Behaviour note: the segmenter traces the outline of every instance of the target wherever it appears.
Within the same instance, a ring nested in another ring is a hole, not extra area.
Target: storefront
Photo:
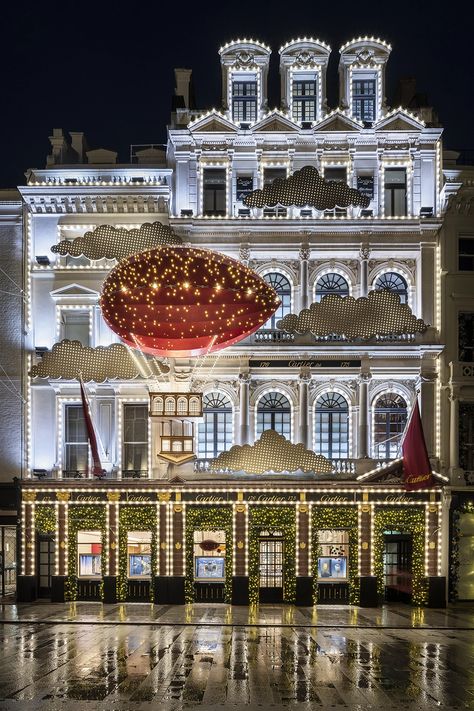
[[[441,488],[408,493],[393,485],[301,482],[262,481],[217,481],[214,487],[154,481],[149,483],[95,482],[25,482],[22,487],[22,566],[18,587],[18,600],[31,600],[41,596],[53,600],[151,601],[169,604],[192,602],[240,604],[272,603],[377,605],[382,601],[405,601],[417,605],[444,605],[445,578],[442,563],[444,501]]]

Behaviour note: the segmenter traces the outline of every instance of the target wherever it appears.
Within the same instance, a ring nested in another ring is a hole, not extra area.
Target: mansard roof
[[[296,132],[300,132],[300,127],[285,115],[275,109],[268,114],[251,128],[255,132],[286,132],[291,131]]]
[[[189,123],[188,128],[192,133],[201,132],[237,132],[238,130],[237,126],[215,110],[213,110]]]
[[[389,130],[412,131],[421,131],[425,125],[423,121],[407,110],[399,107],[387,115],[375,124],[375,131]]]
[[[329,114],[324,118],[314,127],[314,131],[341,131],[339,132],[355,131],[359,132],[362,128],[362,124],[350,117],[339,109],[336,109]]]

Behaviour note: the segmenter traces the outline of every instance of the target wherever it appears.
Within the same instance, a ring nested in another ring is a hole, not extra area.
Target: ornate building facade
[[[374,604],[382,597],[442,605],[449,569],[451,488],[464,488],[474,468],[468,435],[460,441],[458,427],[472,428],[472,273],[472,218],[467,207],[472,189],[469,171],[443,165],[442,132],[430,107],[388,108],[385,97],[385,71],[392,47],[378,38],[356,38],[339,49],[340,106],[329,111],[326,98],[326,74],[331,48],[322,41],[304,38],[280,47],[281,108],[269,110],[267,87],[271,49],[256,40],[240,40],[221,47],[222,108],[203,112],[191,105],[191,71],[176,69],[176,91],[166,153],[156,146],[133,147],[129,165],[118,164],[116,152],[87,149],[83,134],[53,131],[46,169],[31,169],[20,192],[23,210],[25,359],[23,372],[24,424],[20,598],[87,599],[223,600],[241,603],[280,599],[305,605],[318,601]],[[84,377],[98,435],[105,478],[94,480],[77,375],[71,375],[85,348],[109,347],[119,340],[103,320],[98,301],[102,283],[116,262],[114,246],[133,239],[139,252],[146,223],[167,225],[185,244],[218,251],[250,267],[276,290],[282,302],[274,316],[249,338],[218,353],[194,358],[167,358],[163,364],[137,353],[129,378],[111,360],[101,377]],[[422,332],[387,333],[383,328],[369,337],[350,337],[340,332],[318,335],[284,331],[278,323],[330,295],[358,298],[388,289],[426,326]],[[283,473],[271,464],[263,475],[216,469],[215,459],[234,445],[252,445],[269,429],[327,459],[331,473]],[[311,165],[324,180],[347,185],[365,196],[368,207],[247,206],[248,196],[294,174]],[[402,487],[399,464],[401,439],[417,394],[436,486],[408,494]],[[80,342],[75,352],[55,359],[53,346],[65,340]],[[106,226],[114,230],[107,246],[96,248]],[[462,233],[458,265],[449,245]],[[189,397],[195,392],[201,401],[193,414]],[[461,358],[456,349],[458,318],[459,314]],[[459,283],[457,269],[471,265]]]

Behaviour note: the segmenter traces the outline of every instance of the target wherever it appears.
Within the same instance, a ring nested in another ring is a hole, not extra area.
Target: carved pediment
[[[337,111],[324,119],[314,128],[314,131],[354,132],[358,132],[361,130],[361,126],[356,122],[341,112]]]
[[[376,131],[421,131],[424,124],[412,115],[407,113],[402,109],[378,122],[375,128]]]
[[[51,297],[55,300],[68,297],[78,297],[85,298],[83,297],[98,299],[100,293],[96,291],[76,283],[72,283],[60,288],[50,292]]]
[[[220,132],[218,133],[227,132],[237,132],[237,127],[232,123],[217,113],[213,113],[207,116],[206,116],[189,126],[189,130],[193,133],[205,133]]]
[[[295,132],[299,132],[300,128],[297,124],[278,113],[273,113],[263,119],[253,127],[253,132],[284,132],[286,133],[290,131]]]

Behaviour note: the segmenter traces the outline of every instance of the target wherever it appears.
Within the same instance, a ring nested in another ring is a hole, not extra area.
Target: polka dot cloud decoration
[[[197,356],[216,351],[238,342],[261,327],[275,311],[280,301],[275,291],[253,271],[230,257],[204,249],[166,246],[136,254],[119,263],[104,281],[100,302],[104,319],[126,344],[147,353],[180,357]]]
[[[318,170],[311,166],[306,166],[286,179],[276,179],[262,190],[255,190],[244,199],[244,203],[249,207],[262,208],[266,206],[272,207],[279,204],[283,206],[296,206],[301,207],[310,206],[320,210],[332,209],[336,207],[344,208],[350,205],[364,207],[368,207],[370,200],[356,189],[350,188],[346,183],[335,181],[327,181],[320,177]]]

